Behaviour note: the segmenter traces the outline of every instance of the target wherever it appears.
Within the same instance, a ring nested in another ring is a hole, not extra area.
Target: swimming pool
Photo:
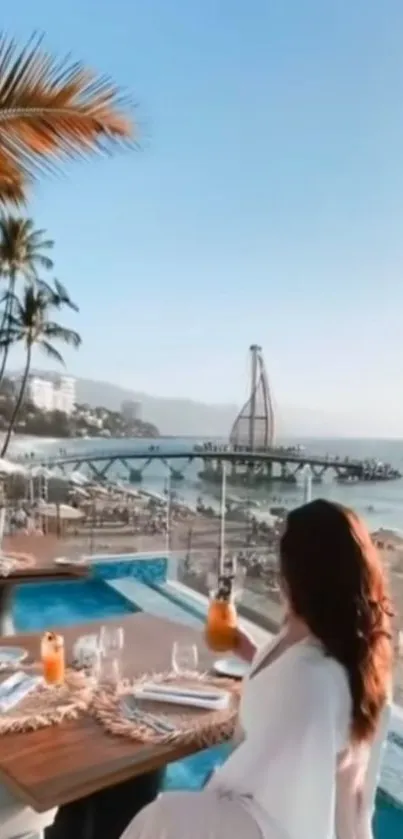
[[[167,585],[167,561],[163,557],[143,559],[134,556],[115,560],[103,558],[93,566],[89,580],[22,585],[16,591],[13,606],[14,623],[19,631],[40,631],[55,626],[64,626],[143,611],[162,616],[201,628],[205,615],[205,606],[191,595]],[[225,760],[230,750],[229,745],[220,745],[168,766],[165,783],[167,789],[197,789],[201,787],[210,773]],[[375,823],[375,839],[399,839],[403,834],[403,809],[389,796],[380,791],[378,796]],[[403,749],[401,755],[388,755],[395,758],[393,766],[388,764],[387,770],[394,773],[394,789],[402,787]],[[399,749],[395,743],[388,746],[388,751]]]
[[[54,626],[66,626],[104,618],[110,618],[137,612],[137,608],[100,579],[83,580],[41,584],[27,584],[19,586],[15,593],[13,603],[13,617],[17,631],[24,632],[31,632],[44,630]]]

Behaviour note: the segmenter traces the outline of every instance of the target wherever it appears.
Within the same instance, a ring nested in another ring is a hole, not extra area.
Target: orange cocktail
[[[218,652],[222,652],[234,650],[236,645],[237,627],[237,613],[232,594],[232,578],[225,576],[219,578],[217,591],[211,599],[207,615],[206,632],[206,639],[210,648]]]
[[[65,675],[65,660],[64,641],[63,637],[52,632],[46,632],[42,639],[41,646],[41,656],[43,668],[43,674],[46,682],[50,685],[55,685],[63,683]]]
[[[232,602],[226,602],[216,598],[211,601],[208,612],[206,630],[206,639],[208,644],[211,649],[218,652],[233,651],[236,645],[237,614],[235,606]]]

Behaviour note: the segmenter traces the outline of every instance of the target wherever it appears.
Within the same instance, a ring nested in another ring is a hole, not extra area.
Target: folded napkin
[[[35,676],[30,676],[20,671],[7,678],[0,686],[0,712],[4,713],[10,710],[15,706],[38,686],[43,681],[41,677]]]
[[[210,690],[183,688],[172,686],[157,685],[152,683],[148,683],[134,690],[134,696],[139,700],[146,700],[193,707],[203,708],[209,710],[224,710],[228,707],[230,696],[228,692],[220,690]]]

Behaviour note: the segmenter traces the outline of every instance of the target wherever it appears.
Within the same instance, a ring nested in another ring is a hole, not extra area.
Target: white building
[[[32,376],[29,380],[27,388],[27,397],[38,409],[46,411],[53,411],[53,396],[54,386],[52,381],[36,376]]]
[[[142,407],[142,403],[132,400],[126,400],[121,403],[121,413],[124,419],[129,422],[135,420],[141,419]]]
[[[53,396],[54,400],[53,405],[53,410],[61,411],[67,414],[71,414],[74,410],[76,399],[76,383],[74,377],[62,376],[54,386],[54,392]]]
[[[41,376],[32,376],[29,380],[27,390],[27,397],[38,409],[46,411],[60,411],[67,414],[71,414],[74,409],[76,398],[75,378],[63,376],[54,381]]]

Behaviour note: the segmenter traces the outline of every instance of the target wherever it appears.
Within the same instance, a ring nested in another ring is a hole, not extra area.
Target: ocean
[[[355,509],[367,522],[372,530],[381,526],[403,529],[403,479],[383,482],[348,484],[337,483],[329,472],[321,484],[312,484],[312,497],[323,497],[339,501]],[[60,450],[75,453],[135,450],[146,454],[150,445],[156,446],[165,451],[176,451],[184,447],[188,448],[205,441],[221,444],[227,441],[214,438],[195,438],[123,439],[61,440],[15,436],[9,451],[10,456],[33,452],[51,456]],[[279,440],[280,445],[303,445],[309,454],[326,454],[363,459],[374,459],[389,463],[403,473],[403,440],[347,439],[307,439]],[[251,497],[259,501],[262,512],[272,504],[282,504],[290,509],[302,503],[302,486],[274,483],[272,491],[264,489],[248,491],[239,487],[229,488],[228,492],[237,496]],[[177,459],[174,467],[184,471],[185,480],[177,483],[174,487],[179,497],[194,504],[200,495],[206,503],[216,500],[218,490],[197,479],[200,462],[187,463]],[[167,468],[161,461],[154,461],[144,470],[142,488],[162,492],[167,485]],[[111,478],[128,478],[127,472],[121,463],[117,463],[108,473]],[[145,461],[140,461],[133,466],[140,468]]]

